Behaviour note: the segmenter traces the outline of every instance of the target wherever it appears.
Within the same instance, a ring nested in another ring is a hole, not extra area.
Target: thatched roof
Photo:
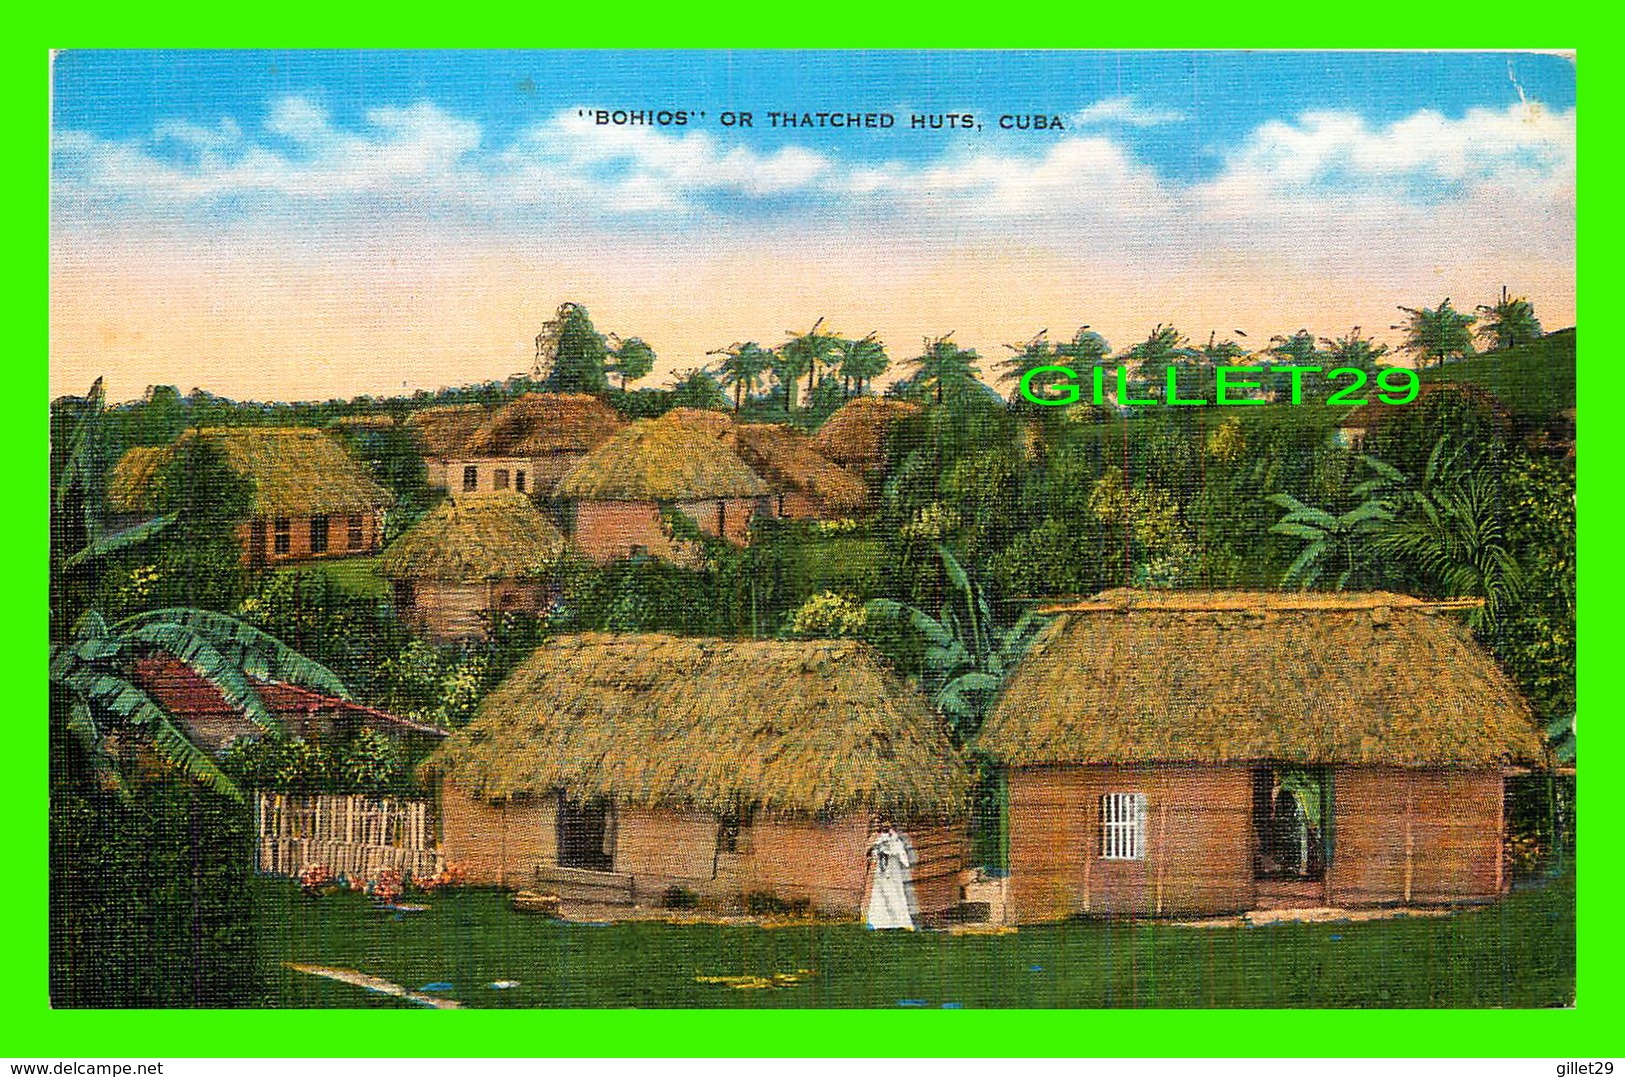
[[[541,572],[564,550],[565,539],[525,495],[509,492],[482,495],[459,502],[447,499],[398,538],[380,556],[379,571],[387,577],[397,579],[413,578],[460,582],[532,576]]]
[[[827,458],[843,466],[872,466],[884,460],[887,437],[893,424],[919,412],[920,405],[905,401],[878,397],[860,396],[849,401],[831,415],[820,427],[814,440],[814,447]]]
[[[483,404],[469,403],[428,408],[412,413],[405,422],[413,433],[425,455],[432,457],[448,458],[460,455],[471,438],[490,419],[493,409]]]
[[[610,437],[626,420],[595,396],[582,394],[529,393],[502,407],[468,439],[463,451],[472,456],[539,456],[557,453],[585,453]]]
[[[721,441],[677,417],[634,422],[586,456],[558,482],[555,497],[584,500],[673,501],[764,496],[771,492],[767,484]]]
[[[678,422],[719,438],[729,435],[736,429],[737,425],[731,416],[725,412],[713,409],[683,407],[672,409],[660,417],[671,421]]]
[[[977,744],[1006,764],[1279,761],[1317,763],[1484,767],[1543,759],[1543,742],[1524,700],[1463,624],[1445,611],[1460,603],[1430,603],[1397,594],[1270,594],[1235,592],[1109,591],[1060,612],[1013,673]]]
[[[780,424],[743,424],[734,426],[730,440],[736,454],[777,489],[790,489],[816,496],[828,507],[841,512],[858,513],[864,509],[868,500],[868,487],[862,480],[834,463],[817,451],[809,437],[792,427]]]
[[[582,635],[561,637],[544,645],[482,703],[473,723],[449,739],[427,764],[478,796],[491,799],[561,790],[573,798],[609,797],[631,806],[723,811],[751,808],[782,815],[879,811],[903,815],[958,814],[970,785],[971,773],[924,698],[861,643],[850,641],[728,641],[653,635]]]
[[[176,446],[198,437],[219,449],[229,467],[255,484],[252,515],[264,517],[372,512],[393,504],[394,494],[373,480],[330,434],[320,429],[269,427],[219,427],[186,432]],[[130,449],[115,467],[109,483],[109,505],[116,513],[152,512],[152,481],[158,470],[173,457],[173,447]]]

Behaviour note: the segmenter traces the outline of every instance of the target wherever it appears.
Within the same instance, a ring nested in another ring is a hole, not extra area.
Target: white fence
[[[320,865],[335,873],[371,880],[384,870],[394,869],[404,876],[428,876],[443,870],[444,860],[436,848],[428,803],[353,795],[296,796],[260,792],[256,798],[256,813],[258,840],[256,869],[262,873],[297,877],[307,866]]]

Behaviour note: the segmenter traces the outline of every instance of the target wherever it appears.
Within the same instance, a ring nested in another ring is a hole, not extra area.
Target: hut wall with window
[[[495,410],[484,423],[445,455],[441,476],[449,493],[463,497],[512,491],[540,499],[551,498],[560,479],[596,447],[626,425],[623,418],[600,399],[587,394],[530,393]]]
[[[748,542],[751,518],[765,510],[770,487],[720,440],[675,416],[633,423],[588,455],[559,482],[554,494],[573,503],[572,542],[586,556],[601,563],[636,555],[656,556],[682,564],[695,563],[700,553],[674,532],[664,513],[671,509],[685,514],[702,533],[742,546]]]
[[[963,805],[971,774],[924,699],[862,644],[845,641],[724,641],[659,635],[562,637],[545,645],[486,700],[473,723],[448,741],[428,765],[442,776],[442,844],[448,859],[467,863],[477,881],[517,887],[540,887],[583,898],[658,906],[673,889],[731,906],[759,893],[835,914],[857,914],[865,899],[868,841],[877,814],[897,819],[916,848],[915,890],[921,914],[938,914],[956,905],[967,847]]]
[[[488,405],[477,403],[468,403],[427,408],[414,412],[406,418],[405,424],[423,455],[427,483],[430,487],[454,491],[457,487],[449,483],[461,475],[452,475],[448,466],[452,460],[462,457],[467,443],[490,419],[495,409]]]
[[[392,493],[376,482],[333,436],[319,429],[260,427],[225,427],[186,432],[176,445],[198,438],[218,449],[227,466],[253,486],[250,516],[236,528],[245,563],[253,567],[289,562],[372,554],[381,547],[384,511],[395,501]],[[136,515],[154,512],[152,481],[174,456],[175,447],[141,447],[129,450],[114,469],[109,488],[109,504],[116,514]]]
[[[1005,766],[1008,781],[1010,904],[1018,921],[1037,922],[1077,915],[1171,916],[1224,913],[1260,907],[1443,903],[1491,899],[1502,893],[1503,773],[1508,763],[1541,763],[1544,745],[1525,702],[1449,606],[1391,594],[1301,595],[1114,591],[1062,609],[1013,676],[978,742]]]

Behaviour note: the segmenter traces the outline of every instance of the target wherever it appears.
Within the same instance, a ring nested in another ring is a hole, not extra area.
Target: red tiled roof
[[[186,664],[168,655],[157,655],[139,660],[136,664],[137,677],[158,704],[177,717],[187,720],[241,717],[218,691]],[[334,712],[357,719],[363,724],[385,732],[408,733],[445,737],[450,731],[297,685],[250,678],[268,710],[279,716],[306,715]]]

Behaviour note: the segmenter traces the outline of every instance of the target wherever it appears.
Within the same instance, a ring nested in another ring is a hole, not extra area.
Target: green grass
[[[377,572],[378,556],[363,556],[286,566],[275,570],[280,573],[302,573],[324,576],[335,586],[345,592],[358,597],[379,600],[389,600],[393,593],[389,582]]]
[[[454,985],[445,995],[472,1007],[1233,1007],[1539,1007],[1572,1005],[1575,980],[1574,886],[1571,878],[1517,892],[1499,903],[1445,918],[1205,929],[1150,923],[1073,922],[984,937],[870,932],[857,925],[821,923],[771,929],[743,926],[630,923],[607,926],[563,923],[511,912],[500,892],[474,890],[431,896],[429,911],[397,917],[375,911],[358,895],[305,899],[291,883],[261,879],[256,890],[263,954],[273,966],[274,1006],[399,1006],[402,1001],[282,968],[282,961],[349,967],[416,989],[437,981]],[[794,986],[753,991],[697,982],[695,976],[768,976],[811,970]],[[488,984],[516,980],[517,988],[498,990]]]

